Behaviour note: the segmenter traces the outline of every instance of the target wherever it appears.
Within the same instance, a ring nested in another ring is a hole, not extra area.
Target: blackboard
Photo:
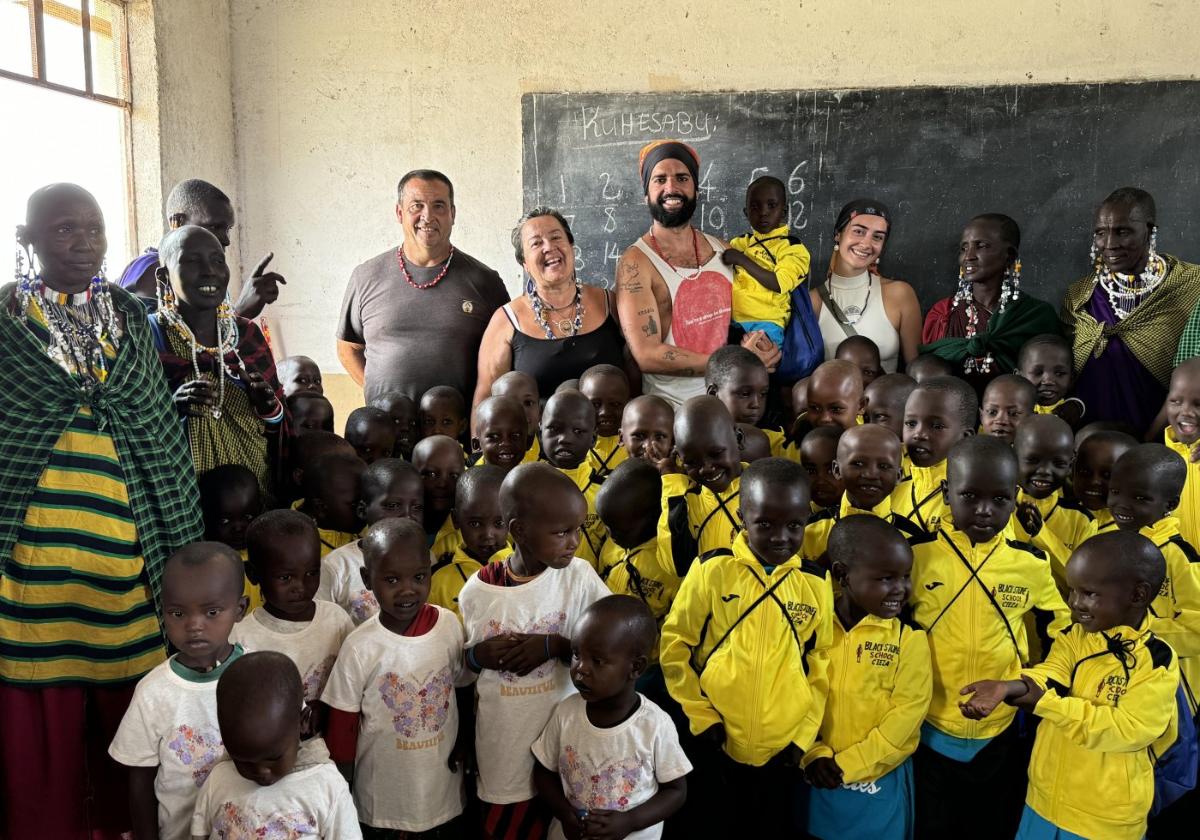
[[[1014,217],[1022,229],[1023,289],[1057,306],[1067,285],[1087,273],[1093,210],[1116,187],[1131,185],[1149,190],[1158,201],[1159,250],[1196,260],[1200,223],[1200,84],[1189,80],[1122,84],[1074,84],[968,88],[913,88],[725,93],[532,93],[522,96],[524,209],[547,204],[566,214],[576,237],[578,276],[587,283],[611,286],[618,257],[650,224],[637,172],[637,152],[650,140],[676,137],[694,145],[701,158],[696,225],[725,240],[749,230],[742,211],[746,184],[760,174],[773,174],[788,185],[790,225],[812,253],[814,277],[826,276],[836,212],[848,199],[867,195],[889,203],[895,220],[881,264],[883,275],[912,282],[924,307],[951,292],[957,280],[957,243],[966,221],[981,212],[1002,212]]]

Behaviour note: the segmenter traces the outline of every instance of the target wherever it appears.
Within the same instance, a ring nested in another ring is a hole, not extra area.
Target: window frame
[[[44,27],[44,19],[46,0],[28,0],[29,18],[29,29],[33,75],[24,74],[0,67],[0,77],[95,101],[122,108],[128,115],[132,105],[131,99],[129,34],[125,0],[108,0],[121,9],[122,18],[121,71],[120,85],[125,97],[114,97],[94,91],[91,40],[91,0],[80,0],[80,23],[85,83],[85,89],[80,89],[48,80],[45,75],[46,65],[46,49]],[[127,119],[126,132],[128,136],[129,128]]]

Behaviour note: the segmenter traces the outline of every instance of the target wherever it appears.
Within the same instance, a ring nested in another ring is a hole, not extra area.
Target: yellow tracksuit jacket
[[[835,612],[833,623],[833,646],[830,653],[829,692],[818,742],[805,755],[803,765],[819,757],[834,758],[842,772],[844,784],[876,780],[895,769],[916,750],[933,691],[930,652],[926,633],[903,618],[884,619],[869,614],[847,632]]]
[[[571,469],[559,468],[560,472],[569,477],[583,494],[587,504],[587,515],[583,526],[581,540],[575,555],[586,560],[596,569],[601,550],[607,538],[607,531],[596,512],[596,498],[604,478],[596,473],[586,458],[578,467]]]
[[[600,479],[606,477],[629,456],[627,450],[619,445],[619,438],[616,434],[611,436],[598,436],[595,445],[589,452],[586,462]]]
[[[1053,573],[1062,590],[1065,585],[1065,568],[1071,554],[1078,545],[1095,533],[1094,516],[1085,506],[1073,499],[1064,498],[1060,489],[1044,499],[1036,499],[1022,491],[1018,492],[1018,504],[1031,503],[1039,512],[1042,518],[1042,528],[1036,536],[1029,536],[1014,516],[1014,526],[1018,539],[1029,542],[1047,554]]]
[[[662,476],[662,505],[658,528],[660,545],[670,546],[670,552],[659,551],[659,557],[664,561],[664,572],[671,572],[682,579],[694,559],[717,549],[729,549],[735,538],[743,528],[738,514],[740,487],[740,475],[732,480],[728,488],[719,495],[706,487],[693,483],[683,474],[670,474]],[[673,565],[665,565],[669,559]]]
[[[921,531],[932,534],[938,530],[944,518],[949,517],[949,508],[944,499],[942,487],[946,477],[946,460],[931,467],[911,466],[911,476],[898,482],[891,499],[893,513],[908,520]]]
[[[987,542],[975,545],[946,518],[937,533],[914,546],[912,607],[916,623],[927,631],[932,656],[933,694],[927,720],[940,731],[962,739],[988,739],[1004,732],[1016,713],[1014,707],[1002,706],[981,722],[963,718],[958,705],[961,687],[981,679],[1015,679],[1021,667],[1028,662],[1029,642],[1022,618],[1033,609],[1038,612],[1038,625],[1052,639],[1070,624],[1070,614],[1057,589],[1044,553],[1012,538],[1011,531],[1003,531]],[[1049,648],[1048,639],[1042,639],[1042,650]]]
[[[744,534],[738,534],[731,550],[722,550],[698,559],[683,581],[662,629],[661,661],[668,690],[689,717],[691,732],[698,734],[721,722],[726,730],[725,752],[737,762],[760,767],[791,743],[806,751],[811,747],[819,731],[828,692],[828,659],[832,636],[832,595],[825,571],[795,556],[769,573],[749,548]]]
[[[1190,460],[1191,445],[1176,441],[1173,428],[1168,427],[1164,434],[1164,442],[1167,447],[1181,456],[1187,465],[1187,478],[1179,505],[1175,511],[1180,520],[1180,531],[1186,541],[1195,546],[1200,546],[1200,462],[1194,463]]]
[[[1150,630],[1150,621],[1143,621],[1139,628],[1119,627],[1093,634],[1076,625],[1057,639],[1045,662],[1022,672],[1047,691],[1033,710],[1041,718],[1030,763],[1026,804],[1044,819],[1065,830],[1084,837],[1112,840],[1134,840],[1145,836],[1148,812],[1155,792],[1150,748],[1160,755],[1176,738],[1176,692],[1179,681],[1178,663],[1172,649]]]
[[[649,608],[659,626],[660,631],[681,584],[680,577],[666,570],[670,560],[663,562],[658,556],[660,541],[657,536],[632,549],[622,548],[611,539],[606,542],[601,553],[598,571],[601,578],[613,593],[631,595],[643,601]],[[659,646],[656,642],[651,660],[657,662]],[[663,548],[669,553],[669,545]]]
[[[467,580],[482,568],[482,564],[466,554],[460,542],[454,550],[436,556],[430,580],[430,590],[427,602],[452,611],[462,620],[458,597]],[[489,558],[488,562],[501,561],[513,553],[513,549],[506,545]]]
[[[847,494],[843,493],[839,508],[828,508],[813,514],[805,528],[803,553],[805,558],[817,561],[824,555],[830,534],[835,524],[843,518],[852,515],[873,515],[896,525],[905,536],[918,536],[922,533],[911,527],[907,519],[893,516],[891,497],[886,498],[873,508],[867,509],[856,507],[850,500]]]
[[[452,555],[462,544],[461,536],[449,514],[435,536],[430,550],[436,565],[445,555]],[[452,609],[448,605],[446,609]]]
[[[784,225],[766,233],[752,232],[746,235],[735,237],[730,241],[730,247],[746,255],[761,267],[774,272],[781,291],[774,292],[766,288],[741,267],[735,268],[732,292],[732,319],[738,322],[757,321],[773,323],[781,327],[786,326],[790,311],[790,293],[807,278],[811,257],[805,245],[790,242],[788,225]]]

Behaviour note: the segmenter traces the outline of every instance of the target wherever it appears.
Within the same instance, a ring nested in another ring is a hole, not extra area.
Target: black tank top
[[[599,364],[609,364],[622,368],[624,364],[624,338],[608,304],[606,295],[606,318],[599,327],[589,332],[570,337],[549,339],[532,337],[521,331],[509,304],[503,308],[514,329],[512,340],[512,369],[530,374],[536,380],[541,398],[547,399],[563,381],[579,377],[589,367]]]

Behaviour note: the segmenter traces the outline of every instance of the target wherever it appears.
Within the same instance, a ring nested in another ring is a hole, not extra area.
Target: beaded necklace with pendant
[[[17,296],[22,316],[28,324],[30,306],[35,295],[42,311],[49,338],[47,353],[52,360],[66,371],[75,375],[85,389],[89,390],[105,382],[110,371],[110,363],[105,353],[105,345],[110,344],[115,349],[123,335],[106,281],[96,276],[84,291],[72,294],[59,292],[47,287],[40,276],[29,277],[22,275],[18,283]]]
[[[244,368],[244,364],[237,351],[240,335],[233,309],[228,298],[216,308],[217,328],[217,346],[204,346],[197,341],[194,333],[174,307],[160,307],[159,314],[176,334],[189,343],[194,381],[202,379],[198,356],[205,352],[216,359],[217,399],[209,411],[214,420],[221,418],[227,378],[232,378],[232,373],[225,359],[226,354],[232,354],[238,366]]]

